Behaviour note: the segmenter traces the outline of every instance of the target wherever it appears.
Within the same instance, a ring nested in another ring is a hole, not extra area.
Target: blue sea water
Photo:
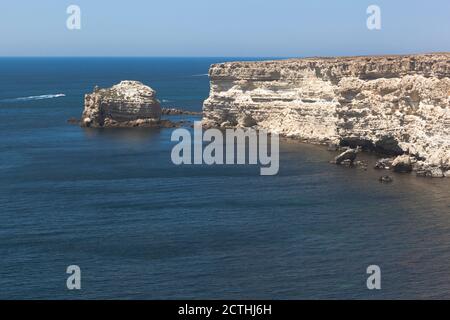
[[[0,299],[11,299],[297,299],[450,298],[450,179],[422,179],[407,175],[394,175],[394,184],[378,183],[379,172],[332,166],[327,162],[335,155],[321,147],[286,141],[281,142],[280,171],[278,176],[260,176],[258,166],[174,166],[170,158],[172,129],[84,129],[67,123],[67,119],[81,116],[84,93],[91,92],[94,86],[107,87],[125,79],[142,81],[155,89],[164,105],[199,111],[209,91],[208,68],[211,63],[239,59],[207,58],[2,58],[0,65]],[[82,269],[82,291],[69,291],[66,287],[66,267],[77,264]],[[371,264],[380,265],[382,274],[382,290],[371,291],[366,288],[366,268]],[[363,155],[370,163],[376,159],[370,155]]]

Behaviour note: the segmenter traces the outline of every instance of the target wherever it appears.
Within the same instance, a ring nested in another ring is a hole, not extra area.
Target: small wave
[[[166,103],[173,102],[171,100],[163,99],[162,98],[161,102]]]
[[[60,94],[51,94],[35,96],[21,97],[9,99],[6,99],[0,100],[2,102],[13,102],[30,101],[47,99],[51,99],[61,97],[65,97],[66,95],[62,93],[58,93]]]
[[[198,77],[207,76],[210,74],[205,73],[207,74],[201,74],[191,75],[194,77]]]

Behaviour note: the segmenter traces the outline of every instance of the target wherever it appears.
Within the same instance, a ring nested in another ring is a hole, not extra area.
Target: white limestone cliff
[[[203,119],[206,126],[254,126],[284,135],[316,143],[337,143],[354,147],[358,146],[391,155],[409,154],[415,158],[415,170],[433,170],[435,176],[450,175],[450,53],[417,55],[295,59],[257,62],[231,62],[212,65],[209,72],[211,84],[210,97],[204,102]]]

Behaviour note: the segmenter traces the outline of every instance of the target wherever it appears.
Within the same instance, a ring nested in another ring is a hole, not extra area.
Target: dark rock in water
[[[361,168],[359,169],[367,170],[368,166],[367,162],[362,160],[358,160],[360,161],[355,161],[353,165],[356,167]]]
[[[385,136],[380,139],[380,140],[376,141],[375,146],[375,151],[382,154],[393,156],[401,155],[405,153],[404,152],[399,146],[398,141],[394,138],[390,136]]]
[[[336,164],[341,164],[346,160],[348,160],[352,165],[357,156],[358,150],[359,149],[350,149],[346,151],[335,157],[334,162]]]
[[[353,165],[353,162],[351,160],[347,159],[344,160],[338,164],[344,166],[349,166],[349,167]],[[332,162],[336,164],[336,162],[334,161]]]
[[[346,159],[341,162],[338,164],[342,166],[353,167],[358,168],[363,170],[367,170],[368,165],[366,161],[351,161],[350,159]],[[337,164],[335,160],[331,161],[330,162],[330,163],[335,164]]]
[[[202,115],[202,112],[197,112],[184,110],[176,108],[162,108],[162,115]]]
[[[80,124],[80,120],[76,118],[72,118],[74,117],[70,118],[67,120],[67,123],[75,125],[79,125]]]
[[[159,127],[162,128],[173,128],[180,127],[186,124],[186,122],[184,121],[174,122],[167,120],[160,120],[159,123]]]
[[[376,163],[374,167],[376,169],[381,169],[390,170],[392,167],[392,163],[393,159],[391,158],[385,158],[383,159],[379,159]]]
[[[408,173],[412,171],[414,169],[413,168],[410,156],[408,155],[401,155],[403,156],[399,156],[393,160],[392,165],[394,172],[403,173]]]
[[[383,183],[389,183],[393,182],[393,178],[389,176],[385,175],[387,176],[381,176],[379,179],[380,182]]]

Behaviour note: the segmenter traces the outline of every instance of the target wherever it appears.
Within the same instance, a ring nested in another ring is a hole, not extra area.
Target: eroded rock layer
[[[449,175],[450,167],[450,53],[419,55],[295,59],[275,61],[251,62],[232,62],[212,65],[209,72],[211,83],[210,95],[203,107],[205,126],[254,126],[288,136],[319,143],[338,143],[342,145],[357,146],[392,155],[407,153],[419,160],[417,167],[430,167],[442,171],[443,175]]]

